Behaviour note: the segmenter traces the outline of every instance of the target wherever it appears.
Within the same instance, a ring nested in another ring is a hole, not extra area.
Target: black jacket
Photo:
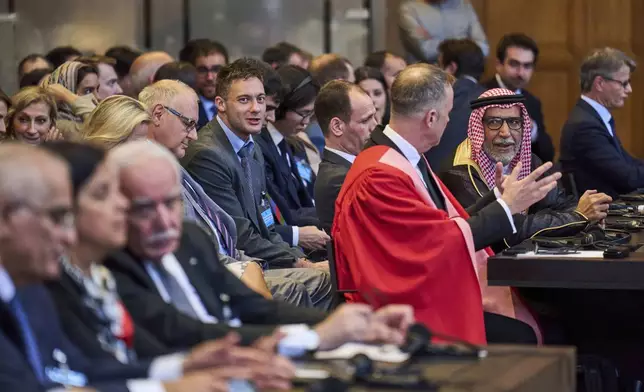
[[[89,358],[114,358],[112,353],[104,350],[97,338],[100,325],[95,313],[84,304],[82,298],[82,290],[78,285],[68,274],[63,272],[59,281],[49,282],[46,286],[51,294],[61,319],[63,329],[72,342]],[[139,328],[135,323],[134,328],[133,349],[139,359],[156,357],[174,352],[170,347],[164,344],[143,328]]]
[[[506,236],[512,234],[512,227],[509,221],[506,213],[500,203],[496,202],[496,195],[491,191],[486,194],[475,204],[466,209],[470,217],[467,221],[470,226],[476,250],[479,250],[489,246],[501,240]],[[369,148],[376,145],[386,145],[402,153],[396,145],[383,133],[384,129],[377,129],[372,132],[369,140],[366,144],[365,149]],[[445,205],[445,201],[440,193],[437,191],[440,200],[434,200],[435,204],[440,208]],[[437,190],[439,185],[430,177],[428,186],[432,186]],[[422,156],[419,165],[424,163]]]
[[[549,135],[546,131],[545,123],[542,108],[541,101],[535,96],[523,88],[521,93],[525,96],[525,100],[524,104],[529,115],[535,122],[538,128],[538,133],[537,140],[532,145],[532,152],[540,158],[544,162],[553,161],[555,152],[551,137]],[[500,87],[495,77],[482,84],[489,89],[498,88]]]
[[[317,180],[315,186],[315,202],[318,216],[320,220],[321,228],[330,234],[335,214],[335,203],[347,174],[352,164],[344,158],[333,152],[326,149],[323,152],[323,157],[319,167]]]
[[[271,334],[276,325],[299,323],[315,324],[323,320],[327,314],[318,310],[298,307],[276,300],[267,300],[247,287],[224,266],[218,262],[216,245],[202,229],[192,223],[185,223],[179,249],[174,253],[209,314],[215,317],[219,320],[223,320],[223,306],[220,300],[220,294],[228,294],[233,316],[239,318],[244,325],[239,328],[233,328],[223,323],[207,324],[186,316],[164,301],[142,263],[133,254],[126,251],[119,252],[109,257],[105,264],[112,272],[117,282],[118,290],[122,300],[138,326],[144,328],[165,345],[175,348],[187,348],[206,340],[220,338],[230,331],[235,330],[241,335],[243,344],[250,344],[259,337]]]
[[[587,221],[579,214],[574,211],[577,205],[577,201],[574,197],[566,195],[562,187],[558,186],[547,194],[545,198],[535,204],[528,210],[528,214],[517,214],[513,215],[515,226],[518,232],[492,245],[492,249],[497,252],[521,242],[537,234],[542,235],[554,235],[559,236],[576,234],[585,228]],[[469,158],[469,143],[463,143],[456,152],[452,160],[452,167],[441,174],[441,179],[462,206],[468,207],[474,204],[486,193],[491,191],[478,169],[478,165]],[[535,154],[532,154],[531,171],[543,164]]]
[[[561,137],[561,149],[560,160],[564,174],[573,173],[578,192],[582,194],[585,190],[592,189],[605,193],[615,198],[620,194],[628,193],[644,186],[644,161],[633,157],[624,149],[616,133],[616,137],[611,136],[605,124],[595,109],[582,99],[579,99],[563,127]],[[619,130],[619,123],[614,127]]]

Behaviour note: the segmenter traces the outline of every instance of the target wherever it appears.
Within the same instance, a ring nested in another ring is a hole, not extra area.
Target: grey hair
[[[620,50],[608,47],[593,50],[583,61],[581,65],[580,80],[580,84],[582,93],[591,92],[594,81],[597,76],[610,77],[614,73],[619,71],[624,66],[628,66],[632,73],[636,67],[636,62]]]
[[[17,142],[4,142],[0,147],[0,198],[3,203],[13,203],[22,201],[26,199],[33,201],[47,197],[49,190],[46,175],[43,169],[56,162],[60,163],[63,167],[68,168],[66,162],[53,154],[43,149]]]
[[[136,140],[119,145],[109,152],[108,159],[116,164],[120,170],[122,170],[139,163],[153,159],[158,158],[162,159],[171,164],[177,175],[178,182],[180,183],[182,175],[181,167],[177,159],[167,148],[151,140]]]
[[[196,104],[198,101],[198,97],[195,91],[183,82],[176,80],[160,80],[144,88],[138,95],[138,100],[145,104],[151,111],[156,104],[169,105],[174,98],[183,94],[188,94],[193,96]]]
[[[407,66],[395,79],[391,88],[391,94],[392,112],[404,116],[412,116],[417,115],[431,108],[436,108],[446,98],[446,87],[451,85],[454,80],[453,76],[441,69],[433,65],[420,63]]]

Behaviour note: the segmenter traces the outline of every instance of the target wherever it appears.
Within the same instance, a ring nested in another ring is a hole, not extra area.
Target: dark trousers
[[[532,328],[527,324],[515,319],[492,313],[484,312],[484,320],[486,332],[486,336],[488,344],[518,344],[537,345],[537,338]]]

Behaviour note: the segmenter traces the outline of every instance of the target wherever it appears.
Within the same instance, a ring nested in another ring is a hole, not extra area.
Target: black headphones
[[[275,117],[277,121],[285,117],[286,112],[291,109],[285,109],[284,103],[288,101],[296,92],[307,85],[307,84],[312,83],[312,76],[307,76],[292,90],[286,93],[283,98],[281,103],[276,110]]]
[[[591,228],[574,236],[564,237],[533,237],[532,241],[540,247],[547,248],[579,248],[592,246],[598,248],[605,248],[613,245],[624,244],[628,244],[633,236],[627,230],[615,229],[601,229],[598,225]]]

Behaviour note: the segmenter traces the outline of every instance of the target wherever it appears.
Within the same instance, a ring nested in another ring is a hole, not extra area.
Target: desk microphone
[[[457,338],[430,331],[426,326],[420,323],[415,323],[409,327],[405,343],[400,347],[401,351],[409,353],[412,357],[417,356],[444,356],[464,358],[485,358],[488,354],[487,350],[478,346]],[[438,346],[432,344],[432,336],[446,341],[463,345],[467,350],[458,349],[454,346]]]

